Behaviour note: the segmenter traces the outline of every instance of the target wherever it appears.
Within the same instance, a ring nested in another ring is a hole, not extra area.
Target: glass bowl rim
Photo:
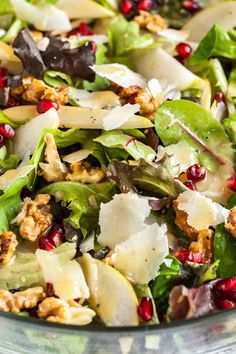
[[[171,329],[184,327],[190,325],[199,325],[206,322],[211,319],[216,319],[224,317],[224,315],[236,312],[236,307],[231,309],[223,310],[196,318],[182,320],[178,320],[170,322],[159,324],[152,325],[148,325],[120,327],[107,327],[104,325],[90,325],[82,326],[65,324],[55,323],[43,320],[37,318],[20,316],[18,315],[0,311],[0,319],[3,318],[19,321],[20,323],[24,323],[33,325],[41,327],[48,327],[53,329],[75,331],[79,332],[104,333],[108,332],[115,333],[123,333],[134,332],[132,333],[149,332],[155,330],[158,335],[158,331],[167,330]]]

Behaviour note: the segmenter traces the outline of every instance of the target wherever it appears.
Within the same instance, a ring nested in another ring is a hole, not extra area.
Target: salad
[[[99,323],[106,326],[128,326],[149,325],[198,317],[236,306],[236,185],[235,162],[236,126],[236,1],[211,1],[105,0],[1,0],[0,7],[0,295],[0,311],[57,323],[80,325]]]

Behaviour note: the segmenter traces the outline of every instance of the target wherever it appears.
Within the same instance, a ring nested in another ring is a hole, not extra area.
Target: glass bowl
[[[0,354],[46,354],[50,353],[57,354],[152,354],[186,354],[190,353],[199,354],[217,354],[236,353],[236,309],[233,309],[192,320],[178,321],[157,326],[151,326],[120,328],[108,328],[97,325],[85,327],[55,324],[32,318],[28,318],[0,312]]]

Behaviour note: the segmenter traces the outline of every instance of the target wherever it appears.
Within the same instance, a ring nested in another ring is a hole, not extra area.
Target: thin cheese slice
[[[214,227],[219,224],[226,222],[229,212],[226,208],[223,207],[219,204],[204,196],[200,193],[198,191],[194,191],[188,190],[179,195],[177,199],[179,209],[185,211],[187,214],[187,223],[192,227],[198,230],[208,229],[210,226]]]
[[[103,126],[105,130],[111,130],[119,128],[131,118],[135,113],[139,112],[140,108],[139,104],[130,105],[129,103],[125,105],[120,107],[116,107],[111,110],[103,119]]]

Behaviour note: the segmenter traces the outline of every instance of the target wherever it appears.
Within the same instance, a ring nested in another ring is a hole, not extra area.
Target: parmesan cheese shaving
[[[146,81],[143,76],[139,74],[132,71],[125,66],[121,64],[113,63],[115,64],[111,64],[95,65],[90,68],[94,71],[94,72],[100,76],[108,79],[113,82],[122,87],[127,88],[131,86],[137,86],[142,88],[146,87]]]
[[[210,226],[214,227],[219,224],[226,222],[229,212],[228,210],[223,207],[219,204],[214,202],[210,199],[204,196],[200,193],[196,191],[189,190],[182,193],[177,199],[179,209],[187,213],[187,223],[192,227],[198,230],[208,229]]]
[[[6,190],[19,179],[22,178],[26,177],[35,167],[34,165],[27,165],[29,166],[24,166],[17,169],[14,169],[6,171],[3,175],[0,176],[0,190],[4,191]]]
[[[82,149],[78,151],[77,151],[63,157],[63,161],[67,162],[68,163],[73,163],[81,161],[85,159],[91,154],[93,153],[93,150],[86,149]]]
[[[93,108],[112,108],[118,106],[120,106],[120,103],[119,96],[114,93],[115,92],[109,91],[99,91],[91,93],[89,91],[76,89],[77,88],[70,87],[68,92],[69,96],[70,99],[75,100],[73,99],[78,100],[78,104],[82,107]]]
[[[129,103],[121,107],[116,107],[111,110],[103,119],[103,128],[106,130],[112,130],[118,128],[119,128],[131,118],[135,113],[139,112],[140,108],[139,104],[130,105]]]

